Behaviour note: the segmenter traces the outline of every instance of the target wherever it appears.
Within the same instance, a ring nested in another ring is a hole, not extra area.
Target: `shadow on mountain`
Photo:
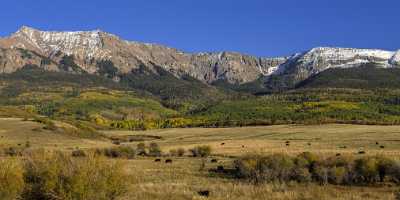
[[[343,88],[362,89],[395,88],[400,88],[400,68],[381,68],[374,64],[365,64],[359,67],[349,68],[340,68],[330,69],[326,70],[307,79],[299,83],[296,87],[297,89],[304,88]]]

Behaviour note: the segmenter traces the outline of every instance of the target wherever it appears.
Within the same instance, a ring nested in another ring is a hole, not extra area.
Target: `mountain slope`
[[[337,123],[400,124],[399,88],[400,62],[400,51],[395,52],[381,50],[321,47],[287,57],[269,58],[262,58],[230,52],[189,54],[163,46],[126,41],[114,35],[100,31],[62,32],[41,31],[28,27],[24,27],[9,37],[0,39],[0,109],[2,116],[22,116],[18,113],[28,113],[34,116],[45,116],[73,124],[80,127],[112,129],[119,128],[136,130],[172,127],[261,125],[297,123]]]
[[[400,88],[400,68],[380,68],[379,65],[368,63],[358,67],[348,68],[338,68],[330,69],[326,70],[307,79],[298,84],[296,88],[343,88],[366,89],[378,89],[389,88],[396,89]]]
[[[275,72],[272,76],[266,80],[265,84],[272,88],[294,88],[296,84],[322,72],[329,69],[352,68],[362,66],[366,64],[372,64],[376,67],[381,68],[398,68],[398,53],[387,51],[371,49],[332,48],[322,47],[320,48],[315,48],[307,52],[301,54],[297,54],[289,58],[284,64],[280,65],[279,70]]]
[[[81,67],[84,71],[95,75],[98,71],[97,61],[110,60],[117,68],[119,74],[125,74],[137,69],[144,64],[149,70],[153,70],[152,63],[162,67],[167,71],[177,77],[189,75],[205,83],[210,83],[217,80],[224,79],[231,83],[242,83],[252,81],[256,79],[261,75],[269,72],[271,68],[284,62],[285,58],[276,58],[272,59],[260,58],[234,53],[223,52],[219,53],[188,54],[174,49],[158,45],[140,43],[123,40],[114,35],[102,32],[98,30],[83,32],[53,32],[41,31],[27,27],[23,27],[11,36],[0,40],[0,47],[4,49],[13,49],[18,48],[32,51],[44,56],[57,63],[65,56],[73,55],[75,63]],[[20,65],[13,64],[14,70],[9,69],[5,72],[12,72],[26,64],[32,62],[30,59],[20,58]],[[3,67],[11,68],[7,60],[2,60]]]
[[[380,68],[398,68],[400,63],[400,51],[396,52],[372,49],[363,49],[320,47],[286,57],[270,58],[262,58],[230,52],[189,54],[175,49],[158,45],[126,41],[114,35],[97,30],[93,31],[62,32],[48,31],[42,31],[28,27],[23,27],[8,38],[0,39],[0,73],[13,73],[27,65],[35,65],[45,70],[58,72],[62,71],[75,74],[86,74],[97,75],[111,79],[116,82],[128,82],[131,87],[145,88],[138,83],[148,77],[147,88],[153,83],[163,85],[155,82],[164,82],[167,88],[166,80],[153,78],[165,73],[176,78],[171,82],[192,83],[186,84],[189,90],[191,84],[210,91],[215,90],[214,86],[225,89],[256,94],[292,89],[299,83],[328,69],[358,67],[365,64],[373,63]],[[158,94],[163,93],[154,89],[151,93]],[[204,96],[205,92],[199,92],[197,96]],[[185,96],[177,95],[181,98]],[[213,85],[208,87],[204,85]]]

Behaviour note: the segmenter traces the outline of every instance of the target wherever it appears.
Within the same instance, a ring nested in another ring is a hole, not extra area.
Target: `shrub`
[[[85,157],[86,155],[85,151],[80,149],[75,149],[77,150],[72,151],[71,155],[74,157]]]
[[[370,157],[366,157],[368,158],[361,158],[354,161],[355,182],[360,183],[370,183],[374,182],[378,179],[379,175],[378,168],[378,162],[376,158]]]
[[[288,181],[292,177],[293,173],[292,173],[295,165],[293,160],[289,156],[281,154],[276,154],[270,156],[250,155],[244,158],[235,161],[235,167],[237,170],[237,176],[243,178],[249,179],[255,183],[277,181]]]
[[[280,154],[270,155],[250,155],[240,158],[233,163],[236,168],[236,177],[243,178],[255,183],[276,181],[285,182],[291,181],[304,182],[314,181],[323,184],[351,185],[352,184],[362,185],[369,184],[374,184],[378,182],[390,181],[396,183],[400,183],[400,162],[382,156],[366,157],[355,159],[351,157],[342,156],[338,157],[334,156],[323,160],[312,154],[308,153],[303,153],[295,157]]]
[[[299,156],[296,157],[297,160],[302,159],[304,159],[305,163],[304,163],[306,168],[307,167],[312,168],[316,163],[320,161],[320,158],[315,154],[309,152],[305,152],[301,153]]]
[[[26,141],[25,146],[25,148],[30,148],[31,146],[31,145],[30,141]]]
[[[328,179],[329,183],[337,184],[337,185],[346,183],[348,180],[347,171],[345,167],[333,167],[328,170]]]
[[[398,182],[396,183],[400,182],[400,163],[397,161],[392,160],[387,158],[382,157],[378,158],[377,169],[379,174],[379,178],[382,183],[384,181],[386,177],[388,177],[392,180],[390,181]]]
[[[352,184],[362,185],[369,184],[374,184],[378,182],[388,181],[400,183],[400,162],[382,156],[366,157],[355,159],[351,157],[339,156],[341,157],[332,157],[322,160],[314,155],[308,153],[304,153],[294,157],[280,154],[270,155],[249,155],[239,159],[234,162],[236,169],[236,176],[256,183],[277,181],[284,182],[294,181],[301,182],[307,182],[314,181],[323,184],[351,185]]]
[[[249,155],[236,160],[235,159],[234,165],[236,169],[236,176],[240,178],[244,178],[249,179],[252,181],[258,182],[259,177],[261,176],[262,171],[263,170],[259,169],[258,161],[262,159],[260,155]]]
[[[320,183],[321,184],[328,184],[329,178],[328,180],[329,176],[329,168],[325,167],[321,165],[317,166],[316,165],[314,172],[313,170],[313,175],[314,179]]]
[[[0,159],[0,196],[2,200],[13,200],[18,198],[22,191],[24,187],[23,169],[20,163],[13,159]]]
[[[129,146],[118,146],[116,147],[108,148],[104,149],[104,155],[111,158],[122,158],[133,159],[136,155],[136,150]]]
[[[180,157],[184,156],[185,153],[185,149],[181,148],[178,148],[177,151],[178,156]]]
[[[181,157],[184,156],[185,152],[185,149],[181,148],[177,148],[179,149],[172,149],[169,151],[171,156],[177,156]]]
[[[299,168],[298,172],[302,172],[302,170],[303,168],[308,170],[308,172],[313,173],[311,172],[315,171],[315,167],[320,160],[320,158],[316,155],[309,152],[305,152],[301,154],[294,158],[294,162],[296,166],[296,168]],[[305,175],[305,172],[303,172],[303,175]]]
[[[107,200],[114,199],[126,192],[127,186],[126,174],[121,163],[107,161],[97,156],[90,155],[86,157],[78,159],[72,158],[61,153],[43,154],[34,155],[28,158],[25,164],[25,178],[27,186],[22,195],[24,199],[39,200],[67,199],[82,200],[92,199],[101,200]]]
[[[175,149],[171,149],[169,152],[171,156],[177,156],[178,154],[177,150]]]
[[[312,175],[307,168],[294,168],[292,178],[298,182],[302,182],[306,183],[307,182],[311,182],[312,180]]]
[[[151,143],[149,146],[149,155],[152,156],[161,156],[162,151],[161,150],[158,144],[156,143]]]
[[[261,164],[260,162],[262,169],[263,167],[266,172],[267,178],[269,180],[278,180],[282,182],[284,181],[288,181],[289,180],[295,165],[294,166],[294,162],[291,157],[281,154],[275,154],[262,160]]]
[[[146,148],[145,144],[143,143],[139,143],[138,145],[137,143],[137,147],[136,150],[138,155],[143,155],[141,156],[147,155]]]
[[[192,153],[193,157],[208,157],[211,153],[211,147],[207,145],[203,145],[205,146],[201,146],[193,147],[195,148],[188,150]]]

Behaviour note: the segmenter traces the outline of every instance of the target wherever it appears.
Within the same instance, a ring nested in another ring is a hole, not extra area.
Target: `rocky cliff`
[[[262,77],[266,79],[272,75],[289,77],[295,82],[303,80],[312,75],[330,68],[347,67],[352,67],[367,63],[375,63],[382,68],[397,67],[400,63],[400,51],[396,52],[368,49],[334,48],[315,48],[309,51],[279,58],[262,58],[231,52],[209,53],[190,54],[171,48],[159,45],[134,42],[124,40],[114,35],[97,30],[93,31],[63,32],[43,31],[28,27],[23,27],[9,37],[0,39],[0,73],[12,73],[26,65],[31,64],[39,66],[47,70],[57,71],[64,70],[73,72],[106,75],[111,77],[118,82],[118,75],[127,74],[144,67],[150,71],[156,73],[155,66],[161,67],[178,78],[189,76],[209,84],[222,80],[232,84],[242,84],[252,82]],[[106,60],[107,66],[103,65]]]

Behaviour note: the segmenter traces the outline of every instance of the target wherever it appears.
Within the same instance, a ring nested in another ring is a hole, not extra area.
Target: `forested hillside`
[[[34,118],[44,117],[63,121],[83,127],[94,129],[124,129],[139,130],[178,127],[217,127],[258,125],[289,124],[353,123],[358,124],[381,124],[385,125],[400,124],[400,84],[398,80],[399,69],[380,69],[370,65],[348,69],[331,69],[314,76],[298,84],[296,88],[291,90],[260,92],[249,85],[240,85],[236,87],[230,84],[219,83],[214,86],[207,85],[191,78],[179,79],[162,69],[156,67],[157,71],[136,71],[129,75],[124,76],[118,81],[112,80],[106,76],[45,71],[33,65],[28,65],[14,73],[0,75],[1,116]],[[263,81],[259,80],[257,84],[261,86]]]

